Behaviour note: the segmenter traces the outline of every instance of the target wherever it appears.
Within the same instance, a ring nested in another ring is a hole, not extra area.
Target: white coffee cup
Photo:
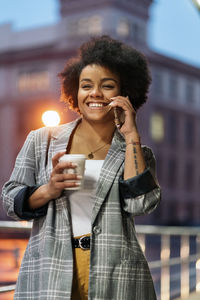
[[[84,176],[85,168],[85,164],[86,156],[82,154],[65,154],[58,160],[61,161],[69,162],[77,164],[77,167],[75,168],[70,168],[64,169],[63,173],[70,174],[75,174],[83,176],[81,177],[83,178],[79,180],[80,184],[79,186],[69,187],[65,188],[65,190],[78,190],[82,188],[83,186]],[[68,180],[68,182],[74,182],[74,180]]]

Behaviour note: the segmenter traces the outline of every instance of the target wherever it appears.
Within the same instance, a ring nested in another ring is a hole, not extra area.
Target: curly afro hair
[[[142,106],[146,102],[147,98],[148,89],[151,82],[151,78],[150,73],[146,59],[142,53],[127,45],[108,36],[103,36],[92,38],[87,42],[83,43],[79,50],[78,56],[69,60],[64,69],[59,75],[62,80],[62,84],[61,101],[65,102],[72,109],[78,111],[78,101],[77,97],[79,85],[79,77],[83,68],[88,65],[95,64],[108,68],[111,71],[119,76],[121,89],[121,96],[128,96],[135,110]]]

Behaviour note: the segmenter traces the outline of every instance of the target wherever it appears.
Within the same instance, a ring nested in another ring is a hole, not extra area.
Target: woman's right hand
[[[53,156],[52,161],[53,169],[51,173],[49,182],[46,186],[48,194],[50,198],[50,199],[54,199],[60,196],[63,190],[64,189],[70,187],[76,187],[80,185],[80,181],[81,177],[77,174],[69,174],[63,173],[64,169],[74,169],[78,166],[76,164],[69,162],[65,161],[59,162],[60,157],[67,153],[65,152],[59,152]]]
[[[59,162],[60,157],[64,155],[67,152],[59,152],[53,156],[52,161],[53,169],[51,173],[50,178],[48,183],[41,186],[29,197],[29,207],[32,209],[36,209],[43,206],[51,200],[58,198],[61,194],[64,188],[71,187],[76,187],[80,185],[80,176],[77,174],[67,174],[63,173],[64,169],[74,169],[78,166],[70,162]]]

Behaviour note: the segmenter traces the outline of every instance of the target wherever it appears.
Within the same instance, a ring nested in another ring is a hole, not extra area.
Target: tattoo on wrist
[[[128,146],[130,144],[134,146],[139,145],[141,145],[140,139],[140,137],[138,141],[131,140],[131,142],[127,143],[126,146]]]
[[[137,150],[135,146],[133,146],[134,161],[136,173],[136,175],[139,175],[138,165],[137,156]]]

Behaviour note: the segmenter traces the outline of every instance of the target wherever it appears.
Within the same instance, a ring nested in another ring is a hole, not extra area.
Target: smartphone
[[[117,128],[121,128],[121,127],[123,124],[125,120],[125,115],[123,109],[122,109],[118,107],[114,107],[114,118],[115,124]]]

